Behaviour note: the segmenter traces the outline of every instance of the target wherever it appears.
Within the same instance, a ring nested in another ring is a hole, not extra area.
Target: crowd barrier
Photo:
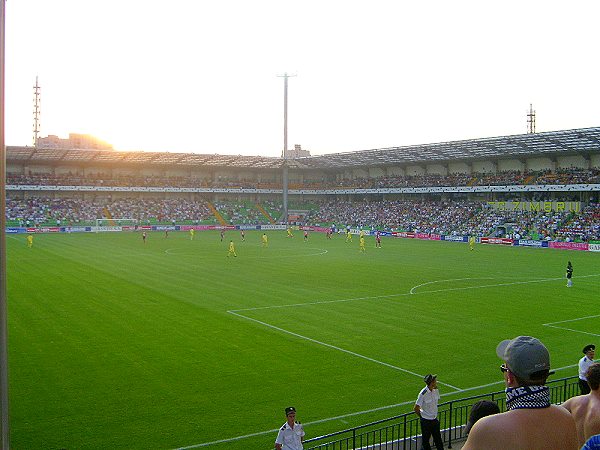
[[[329,434],[308,439],[304,443],[305,450],[417,450],[421,448],[421,441],[419,419],[413,411],[404,414]],[[446,447],[452,449],[452,443],[466,440],[465,426],[472,405],[479,400],[489,400],[497,403],[501,411],[506,411],[506,398],[504,390],[450,401],[439,404],[438,417],[442,431],[442,438]],[[578,376],[573,376],[547,382],[550,389],[550,396],[552,404],[559,404],[574,396],[579,395]]]

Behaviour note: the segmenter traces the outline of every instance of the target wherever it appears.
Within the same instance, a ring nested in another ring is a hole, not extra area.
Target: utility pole
[[[287,124],[288,94],[288,78],[297,76],[295,75],[289,75],[287,72],[282,75],[277,75],[284,78],[284,143],[282,153],[283,162],[282,167],[283,171],[282,175],[283,189],[283,216],[282,218],[286,225],[288,224],[288,176],[287,153]]]
[[[38,83],[38,76],[36,76],[35,86],[33,87],[34,91],[34,98],[33,121],[33,145],[37,150],[38,145],[38,141],[40,126],[39,122],[40,112],[40,87]]]
[[[531,103],[530,105],[530,109],[527,115],[527,125],[528,123],[527,132],[528,134],[532,134],[536,133],[536,113],[533,109]]]
[[[6,0],[0,0],[0,439],[0,450],[10,450],[9,439],[8,362],[8,346],[6,286],[6,241],[5,232],[6,220],[5,216],[6,204],[6,188],[5,184],[6,164],[5,129],[5,21],[5,12]]]

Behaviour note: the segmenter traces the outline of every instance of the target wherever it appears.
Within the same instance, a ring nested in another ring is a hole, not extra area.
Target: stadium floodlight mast
[[[283,163],[282,166],[283,174],[282,172],[283,192],[283,216],[282,218],[287,226],[288,220],[288,177],[287,154],[287,120],[288,98],[288,78],[298,76],[296,75],[289,75],[286,71],[283,75],[277,75],[284,78],[284,142],[282,154]]]
[[[0,436],[0,450],[9,450],[9,418],[8,385],[7,314],[6,291],[6,242],[5,231],[6,221],[5,217],[6,203],[6,188],[5,184],[6,164],[5,129],[5,7],[6,0],[0,0],[0,178],[0,297]]]

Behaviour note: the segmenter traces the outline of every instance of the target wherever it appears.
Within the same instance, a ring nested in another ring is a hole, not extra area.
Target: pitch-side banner
[[[416,232],[414,236],[416,239],[427,240],[440,240],[441,238],[441,236],[437,234],[417,233]]]
[[[443,235],[442,237],[441,235],[441,240],[455,242],[468,242],[468,236],[461,236],[447,235]]]
[[[518,246],[535,247],[537,248],[548,247],[548,241],[532,240],[521,239],[519,240],[515,240],[513,245]]]
[[[587,251],[588,249],[589,244],[587,243],[564,242],[549,242],[549,248],[553,248],[573,250],[580,250]]]
[[[409,238],[413,238],[415,237],[415,233],[413,232],[392,232],[392,236],[396,237]]]
[[[260,229],[263,230],[285,230],[287,226],[283,225],[260,225]]]
[[[481,243],[488,244],[505,245],[509,245],[509,246],[513,245],[513,239],[501,238],[494,238],[482,237],[480,240]]]

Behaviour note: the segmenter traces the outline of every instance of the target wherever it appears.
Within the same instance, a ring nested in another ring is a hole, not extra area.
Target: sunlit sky
[[[55,135],[66,138],[70,132],[91,134],[114,145],[114,149],[280,156],[283,142],[283,73],[290,73],[288,97],[288,149],[299,143],[314,155],[320,154],[526,133],[529,104],[536,110],[537,132],[600,126],[600,96],[598,60],[600,1],[489,1],[219,0],[8,0],[6,4],[6,145],[31,145],[33,137],[33,86],[38,75],[41,88],[40,136]]]

